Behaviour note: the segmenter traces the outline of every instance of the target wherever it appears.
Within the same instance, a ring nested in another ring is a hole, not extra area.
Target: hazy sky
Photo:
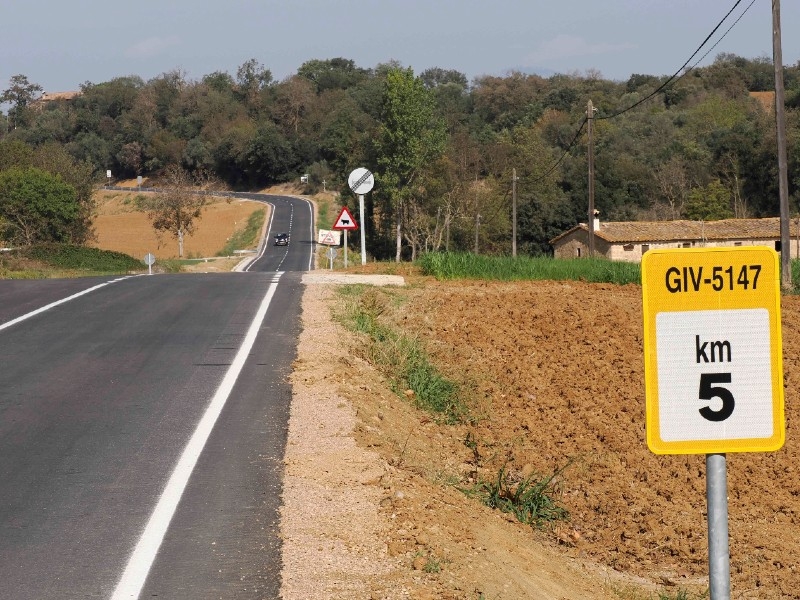
[[[146,80],[179,67],[193,80],[218,70],[235,75],[237,67],[252,57],[271,70],[276,81],[291,75],[307,60],[345,57],[366,69],[394,59],[418,73],[432,66],[459,70],[471,79],[482,74],[503,75],[514,69],[545,74],[598,71],[607,79],[626,80],[632,73],[666,75],[678,70],[731,8],[736,0],[220,0],[140,0],[131,3],[112,0],[75,0],[71,3],[51,0],[2,0],[0,11],[0,91],[14,74],[23,74],[49,92],[75,90],[84,82],[100,83],[120,76],[137,75]],[[716,41],[752,2],[744,16],[700,64],[710,64],[719,53],[731,53],[748,58],[772,57],[772,0],[744,0],[711,41]],[[783,64],[794,65],[800,60],[800,1],[782,0]]]

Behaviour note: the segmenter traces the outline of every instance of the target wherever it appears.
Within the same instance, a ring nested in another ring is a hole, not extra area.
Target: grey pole
[[[706,463],[708,518],[709,566],[710,600],[730,600],[730,569],[728,527],[726,454],[706,454]]]
[[[517,257],[517,202],[516,183],[518,179],[516,173],[515,167],[512,171],[512,257]]]
[[[791,270],[788,176],[785,107],[785,96],[782,57],[780,12],[780,0],[773,0],[772,4],[773,26],[773,52],[775,95],[777,149],[778,153],[778,172],[780,215],[781,260],[781,280],[783,289],[792,289]]]
[[[359,198],[360,222],[360,233],[361,255],[361,262],[362,266],[366,265],[365,233],[365,216],[364,195],[360,193]]]
[[[588,256],[593,259],[595,251],[595,232],[594,227],[595,197],[593,132],[593,121],[595,109],[590,99],[587,106],[587,114],[588,162],[588,200],[589,204],[588,209]]]

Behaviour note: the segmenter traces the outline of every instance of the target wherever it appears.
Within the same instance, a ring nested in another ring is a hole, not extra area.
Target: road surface
[[[291,390],[287,380],[296,351],[303,272],[310,268],[313,249],[313,216],[307,202],[287,197],[259,198],[273,205],[272,229],[291,233],[289,247],[265,245],[242,273],[140,276],[37,281],[0,281],[0,579],[0,598],[9,600],[83,598],[275,598],[280,585],[280,544],[277,534],[282,463]]]

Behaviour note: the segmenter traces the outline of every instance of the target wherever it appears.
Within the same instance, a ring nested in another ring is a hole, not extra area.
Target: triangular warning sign
[[[338,245],[338,243],[332,232],[329,232],[324,235],[320,241],[321,244],[328,245]]]
[[[332,227],[332,229],[339,230],[354,230],[358,229],[358,225],[348,210],[346,206],[343,206],[341,211],[335,223]]]

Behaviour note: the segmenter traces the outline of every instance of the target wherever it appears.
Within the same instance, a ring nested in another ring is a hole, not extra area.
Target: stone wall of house
[[[596,256],[602,256],[617,261],[640,262],[645,251],[660,249],[753,246],[765,246],[775,249],[776,241],[771,239],[709,241],[703,242],[689,242],[678,240],[663,242],[620,244],[610,244],[603,240],[597,239],[595,246]],[[576,258],[588,256],[588,236],[586,231],[577,231],[561,240],[554,249],[554,257],[559,258]],[[790,254],[792,258],[800,258],[800,240],[792,239],[790,245]]]

